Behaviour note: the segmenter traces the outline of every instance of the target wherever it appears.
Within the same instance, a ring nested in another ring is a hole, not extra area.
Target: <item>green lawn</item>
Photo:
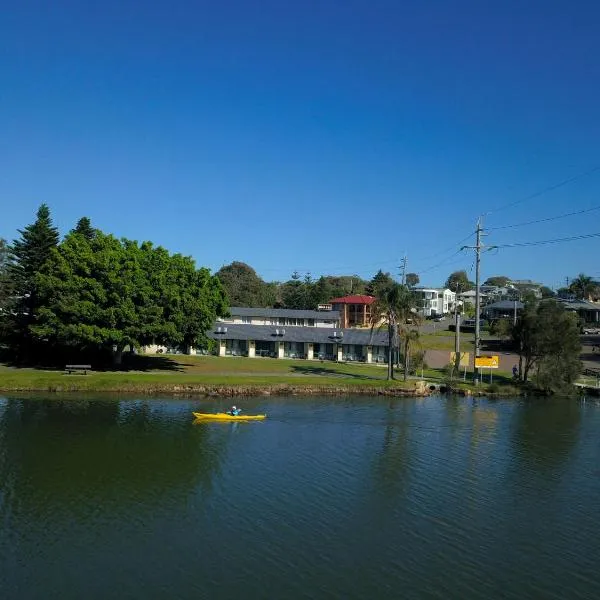
[[[414,382],[387,381],[385,368],[372,365],[364,365],[279,359],[252,359],[240,357],[186,356],[170,356],[140,357],[140,370],[93,372],[87,375],[77,374],[68,375],[60,371],[23,368],[0,367],[0,390],[9,391],[25,390],[88,391],[183,391],[204,388],[233,387],[268,388],[285,386],[296,387],[377,388],[401,387],[414,388]]]
[[[135,371],[96,371],[85,375],[75,374],[69,375],[59,370],[46,370],[0,366],[0,391],[92,391],[157,393],[162,392],[196,392],[217,391],[221,388],[239,388],[249,392],[267,390],[295,391],[310,390],[374,391],[395,388],[411,390],[415,388],[415,377],[404,383],[400,372],[396,381],[386,381],[386,370],[384,366],[284,359],[172,355],[168,356],[137,356]],[[442,369],[426,369],[423,374],[425,379],[440,383],[445,383],[445,375]],[[494,373],[494,382],[503,385],[511,382],[510,373]],[[457,387],[470,388],[474,386],[469,380],[465,383],[459,382]],[[486,389],[488,383],[487,378],[481,388]]]

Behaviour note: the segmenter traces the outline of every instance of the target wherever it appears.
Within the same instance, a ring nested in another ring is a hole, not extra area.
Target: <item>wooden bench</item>
[[[86,375],[88,371],[91,371],[91,365],[66,365],[65,367],[65,371],[69,374],[75,373],[79,373],[83,372],[84,375]]]

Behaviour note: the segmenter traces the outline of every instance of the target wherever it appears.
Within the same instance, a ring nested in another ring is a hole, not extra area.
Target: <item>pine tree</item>
[[[96,230],[91,226],[91,220],[87,217],[81,217],[78,222],[76,226],[72,232],[82,235],[89,241],[93,240],[96,234]]]
[[[49,209],[46,204],[42,204],[38,209],[35,222],[19,232],[21,237],[13,242],[12,249],[13,260],[10,271],[13,289],[13,304],[7,330],[11,336],[6,340],[15,350],[21,349],[15,353],[22,359],[32,359],[32,341],[30,327],[37,317],[39,307],[36,285],[36,278],[60,241],[58,231],[53,225]]]
[[[45,203],[38,208],[36,222],[19,231],[21,238],[13,242],[12,251],[14,258],[13,275],[17,289],[17,293],[23,295],[31,293],[35,276],[41,269],[43,265],[48,259],[53,248],[58,247],[59,237],[58,231],[53,225],[49,209]]]

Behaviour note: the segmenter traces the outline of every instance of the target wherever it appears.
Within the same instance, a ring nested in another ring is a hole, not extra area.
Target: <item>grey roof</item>
[[[333,343],[388,346],[387,332],[367,329],[345,329],[317,327],[287,327],[283,328],[267,325],[233,324],[216,323],[207,335],[213,339],[230,339],[264,341],[304,342],[321,343]],[[333,336],[334,332],[343,332],[342,339],[336,340]],[[276,336],[276,329],[286,331],[283,336]],[[228,329],[225,333],[217,333],[217,327]]]
[[[230,307],[230,312],[232,316],[241,317],[272,317],[301,318],[325,320],[339,320],[340,316],[339,311],[298,310],[290,309],[260,308],[236,307]]]
[[[494,309],[492,310],[514,310],[516,303],[516,308],[519,310],[523,308],[524,306],[523,302],[510,300],[503,301],[499,301],[485,306],[484,310]]]
[[[565,309],[570,310],[581,310],[596,311],[600,311],[600,304],[593,303],[586,300],[576,300],[560,299],[560,298],[556,301],[564,305]]]

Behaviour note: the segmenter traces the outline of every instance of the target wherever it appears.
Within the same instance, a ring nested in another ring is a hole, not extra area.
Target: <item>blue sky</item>
[[[507,208],[501,207],[600,166],[600,47],[598,2],[535,1],[521,2],[360,0],[133,2],[126,0],[98,3],[23,0],[3,5],[0,23],[0,236],[13,240],[17,229],[32,221],[37,205],[46,201],[63,233],[85,214],[102,230],[133,239],[149,239],[213,269],[237,259],[251,264],[265,279],[287,279],[292,271],[370,276],[379,268],[397,273],[400,256],[407,252],[409,271],[420,271],[423,284],[441,284],[451,270],[465,268],[474,275],[472,254],[456,252],[481,213],[489,228],[600,206],[600,170],[580,177],[568,184]],[[533,278],[555,286],[581,271],[600,276],[600,237],[564,244],[487,252],[482,259],[482,275],[507,274],[517,278]],[[600,232],[600,210],[537,225],[489,232],[488,245]]]

